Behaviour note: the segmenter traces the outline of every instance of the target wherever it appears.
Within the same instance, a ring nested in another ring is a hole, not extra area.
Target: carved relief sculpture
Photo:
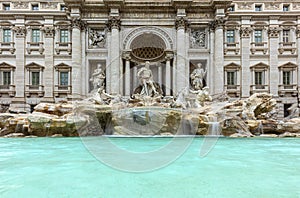
[[[89,48],[101,48],[105,47],[106,39],[106,35],[105,31],[98,30],[94,29],[90,29],[89,34]]]
[[[205,30],[193,30],[191,31],[190,44],[191,48],[198,48],[205,47],[206,45],[206,35]]]

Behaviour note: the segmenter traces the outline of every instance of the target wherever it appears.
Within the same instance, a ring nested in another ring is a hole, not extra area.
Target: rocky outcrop
[[[114,135],[147,135],[152,136],[159,135],[222,135],[232,137],[251,137],[254,135],[261,137],[300,137],[300,117],[295,117],[280,121],[273,119],[271,113],[274,109],[276,102],[270,94],[260,93],[262,94],[255,94],[245,100],[238,100],[230,103],[222,102],[207,102],[204,107],[188,109],[176,108],[170,108],[169,102],[162,100],[141,101],[136,99],[129,100],[129,104],[125,105],[125,102],[120,103],[114,103],[110,105],[102,104],[87,100],[74,102],[63,102],[56,104],[46,103],[42,103],[36,106],[34,112],[30,114],[16,114],[4,113],[0,114],[0,136],[9,137],[42,137],[46,136],[51,137],[56,137]],[[221,134],[218,132],[220,127],[222,130]],[[149,103],[153,106],[144,106]]]

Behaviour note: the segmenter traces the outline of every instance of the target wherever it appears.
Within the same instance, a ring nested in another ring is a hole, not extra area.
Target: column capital
[[[25,37],[26,35],[26,31],[27,33],[25,26],[16,26],[18,27],[14,27],[13,30],[16,34],[17,35],[15,36],[20,38],[21,37]]]
[[[175,25],[176,29],[186,29],[189,25],[187,18],[188,17],[182,16],[178,16],[180,17],[176,17]]]
[[[127,60],[131,60],[131,51],[130,50],[128,51],[123,51],[122,56],[123,59]]]
[[[214,20],[211,22],[210,21],[209,27],[210,25],[210,29],[214,30],[219,28],[223,28],[224,25],[226,20],[228,19],[224,16],[216,16]]]
[[[52,26],[45,26],[47,27],[43,27],[41,30],[45,33],[45,37],[48,38],[53,38],[55,33],[55,28]]]
[[[78,17],[73,17],[75,18],[72,18],[71,24],[72,28],[76,28],[80,30],[84,30],[86,27],[86,23],[83,21]]]
[[[109,16],[107,24],[107,26],[110,32],[112,29],[116,29],[120,30],[121,24],[120,16]]]
[[[251,27],[241,27],[240,30],[240,34],[242,38],[249,38],[253,30]]]
[[[173,59],[174,55],[173,51],[169,50],[166,50],[165,53],[165,59],[168,61],[172,59]]]
[[[273,27],[269,27],[268,32],[270,38],[278,38],[279,36],[280,28],[277,26],[271,26]]]

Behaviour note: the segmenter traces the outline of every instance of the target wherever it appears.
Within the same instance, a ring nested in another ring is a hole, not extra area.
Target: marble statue
[[[140,93],[138,94],[149,96],[157,95],[159,94],[157,89],[154,84],[152,72],[150,69],[150,62],[148,61],[146,61],[145,66],[140,69],[137,73],[137,77],[139,78],[140,84],[142,87],[142,89]]]
[[[197,66],[197,68],[193,70],[193,71],[190,76],[191,80],[192,88],[195,90],[201,90],[204,86],[204,79],[206,75],[207,72],[204,69],[201,63],[198,63]]]
[[[97,69],[95,69],[93,73],[91,79],[90,77],[90,82],[92,82],[93,86],[93,90],[101,89],[100,92],[104,89],[105,79],[105,74],[102,69],[101,66],[101,64],[98,64]]]

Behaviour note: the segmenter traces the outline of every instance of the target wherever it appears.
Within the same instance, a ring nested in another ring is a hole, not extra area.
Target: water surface
[[[277,198],[286,197],[300,197],[300,139],[238,139],[220,138],[215,146],[207,156],[202,158],[199,155],[203,138],[196,138],[186,152],[178,159],[164,168],[144,173],[130,173],[113,169],[97,160],[86,148],[80,138],[23,138],[18,139],[0,138],[0,198],[13,197],[173,197],[236,197],[240,198],[249,197]],[[171,138],[116,138],[111,141],[124,149],[140,152],[150,151],[158,148],[170,142]],[[110,152],[104,148],[101,148],[105,152]]]

